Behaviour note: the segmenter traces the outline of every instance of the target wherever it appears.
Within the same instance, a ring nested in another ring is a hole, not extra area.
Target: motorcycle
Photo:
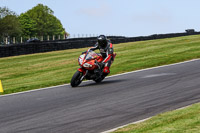
[[[71,85],[72,87],[76,87],[85,79],[89,80],[93,80],[97,83],[101,82],[107,75],[108,74],[104,74],[100,64],[104,60],[100,53],[99,55],[93,51],[89,49],[87,51],[83,53],[79,56],[78,60],[80,67],[75,73],[72,78],[71,81]],[[113,62],[116,55],[115,52],[112,57],[113,58],[112,61]]]

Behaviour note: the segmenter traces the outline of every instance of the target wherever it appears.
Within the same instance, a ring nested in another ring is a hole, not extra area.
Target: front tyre
[[[79,71],[77,71],[73,76],[71,80],[71,86],[73,87],[77,87],[82,81],[81,82],[82,73]]]

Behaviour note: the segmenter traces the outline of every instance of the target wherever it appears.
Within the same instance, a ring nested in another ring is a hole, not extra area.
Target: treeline
[[[38,36],[38,37],[43,36],[51,36],[56,35],[56,36],[60,35],[62,36],[67,33],[63,27],[59,19],[57,19],[53,14],[55,13],[50,8],[42,4],[38,4],[38,5],[34,7],[26,12],[19,15],[18,15],[13,11],[6,7],[0,7],[0,36],[1,40],[4,38],[20,37],[22,36],[26,38],[28,38]]]

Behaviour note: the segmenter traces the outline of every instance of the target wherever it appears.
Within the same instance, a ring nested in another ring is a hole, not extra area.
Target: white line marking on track
[[[200,59],[195,59],[187,61],[186,61],[173,64],[166,65],[155,67],[143,69],[129,72],[121,73],[123,74],[118,74],[106,77],[106,78],[110,78],[114,77],[128,74],[133,73],[144,71],[155,69],[159,68],[163,68],[164,67],[177,65],[191,62],[195,61],[200,60]],[[68,84],[70,83],[56,86],[49,87],[38,89],[27,91],[15,93],[2,95],[1,94],[0,98],[3,97],[9,96],[22,94],[27,93],[33,92],[40,91],[44,90],[49,89],[60,87],[66,86],[71,84]],[[89,82],[92,80],[87,80],[89,81],[82,81],[85,82]]]
[[[135,124],[143,122],[153,117],[151,117],[141,120],[131,123],[118,127],[107,131],[101,132],[102,133],[108,133],[116,131],[117,129],[125,127],[131,124]]]
[[[100,133],[108,133],[113,132],[121,128],[123,128],[129,125],[133,124],[137,124],[148,120],[152,118],[153,116],[137,121],[124,125],[111,129]],[[192,105],[193,104],[189,105],[188,105],[184,107],[182,107],[171,111],[186,109],[184,108],[186,108]],[[163,113],[165,113],[164,111]]]

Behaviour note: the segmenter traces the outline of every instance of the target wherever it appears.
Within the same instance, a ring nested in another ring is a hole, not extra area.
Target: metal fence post
[[[8,38],[6,36],[6,44],[8,44]]]
[[[13,44],[15,44],[15,37],[13,37]]]

